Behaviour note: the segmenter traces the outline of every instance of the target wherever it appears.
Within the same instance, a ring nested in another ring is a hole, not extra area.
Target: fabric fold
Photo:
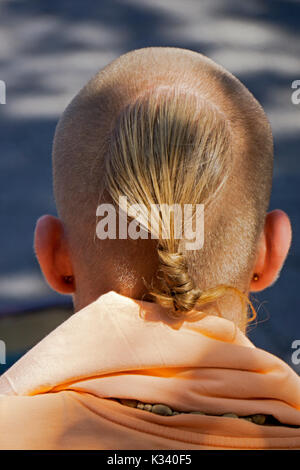
[[[300,377],[283,361],[269,353],[255,347],[243,333],[230,321],[216,316],[200,314],[195,321],[181,321],[168,319],[160,306],[154,303],[134,300],[111,291],[68,319],[28,352],[0,378],[0,422],[1,436],[5,431],[5,417],[14,400],[25,404],[20,413],[26,415],[32,403],[42,404],[42,410],[55,403],[66,418],[63,442],[56,436],[50,445],[54,448],[73,448],[73,434],[76,428],[88,448],[119,448],[121,432],[124,448],[183,448],[185,433],[192,433],[190,443],[200,448],[207,446],[230,448],[230,438],[232,448],[254,448],[259,441],[260,448],[273,448],[280,436],[284,436],[286,448],[300,448]],[[271,415],[287,426],[261,426],[239,419],[188,414],[165,417],[137,409],[130,409],[110,398],[130,398],[149,403],[164,403],[182,412],[199,411],[213,415],[232,413],[242,416],[259,413]],[[161,439],[161,447],[156,447],[157,435],[152,433],[157,428],[163,437],[171,425],[174,432],[171,442]],[[130,416],[135,424],[126,437],[126,420]],[[112,425],[117,434],[108,441],[104,435]],[[98,435],[90,434],[95,425]],[[8,427],[13,425],[11,416],[7,422]],[[52,419],[47,409],[47,420]],[[288,428],[289,424],[299,428]],[[129,436],[136,433],[133,440]]]

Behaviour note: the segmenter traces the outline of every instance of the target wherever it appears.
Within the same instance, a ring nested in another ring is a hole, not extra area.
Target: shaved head
[[[141,278],[151,279],[157,270],[158,258],[155,240],[98,240],[96,236],[96,209],[100,202],[111,200],[109,190],[105,184],[105,175],[111,142],[120,116],[129,106],[161,89],[179,90],[182,95],[195,96],[209,107],[215,109],[219,120],[225,123],[230,133],[228,169],[226,183],[210,207],[209,213],[205,213],[205,239],[203,249],[186,253],[189,274],[195,286],[206,289],[219,283],[228,283],[246,291],[255,259],[258,241],[263,227],[271,189],[273,158],[273,142],[269,123],[261,107],[253,96],[233,75],[203,55],[189,50],[169,47],[150,47],[130,52],[118,58],[95,75],[73,100],[62,115],[55,134],[53,153],[54,192],[59,216],[63,223],[68,241],[76,280],[78,308],[110,289],[138,297],[145,291]],[[191,106],[191,112],[197,114],[197,110]]]

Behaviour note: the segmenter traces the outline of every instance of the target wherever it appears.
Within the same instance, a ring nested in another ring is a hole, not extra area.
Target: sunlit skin
[[[72,267],[72,261],[68,247],[68,241],[65,236],[63,224],[58,218],[50,215],[43,215],[37,222],[35,233],[35,250],[42,271],[50,286],[55,290],[63,294],[71,294],[76,296],[76,281]],[[280,210],[275,210],[268,213],[266,218],[265,225],[257,251],[257,260],[252,274],[258,274],[258,279],[251,281],[248,290],[254,292],[263,290],[272,285],[277,279],[282,268],[290,247],[292,235],[290,220],[287,214]],[[153,263],[150,256],[146,260],[143,252],[143,257],[135,261],[145,267],[141,275],[150,277],[153,273]],[[140,286],[135,287],[135,294],[134,298],[140,299],[145,292],[141,290]],[[100,273],[99,281],[99,285],[105,285],[104,279],[107,278],[109,273]],[[65,282],[65,276],[73,276],[74,282],[69,283]],[[119,287],[112,283],[109,290],[117,290]],[[124,285],[124,295],[128,294]],[[101,275],[104,277],[102,282]],[[119,243],[116,239],[115,243]]]

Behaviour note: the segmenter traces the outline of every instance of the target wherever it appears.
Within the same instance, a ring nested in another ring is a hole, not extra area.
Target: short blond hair
[[[161,283],[150,289],[153,298],[178,316],[187,314],[197,307],[216,300],[230,290],[238,294],[245,305],[247,297],[245,290],[255,258],[258,239],[262,229],[270,195],[272,175],[273,147],[271,129],[262,108],[248,90],[225,69],[198,53],[176,48],[145,48],[125,54],[97,74],[75,98],[62,117],[56,132],[53,157],[54,169],[54,188],[59,213],[68,227],[74,226],[74,203],[85,209],[91,222],[91,216],[87,204],[98,201],[95,195],[105,188],[116,204],[120,195],[126,196],[130,204],[205,204],[206,229],[204,246],[201,250],[185,252],[174,237],[158,240],[159,270],[162,275]],[[239,326],[244,329],[249,316],[245,313]],[[83,243],[80,250],[88,252]]]

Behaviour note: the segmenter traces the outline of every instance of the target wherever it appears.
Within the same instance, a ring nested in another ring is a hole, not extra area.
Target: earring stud
[[[73,283],[74,279],[75,278],[71,275],[67,276],[63,276],[63,279],[66,284],[70,284]]]
[[[253,277],[253,281],[258,281],[259,277],[260,276],[256,273],[254,273]]]

